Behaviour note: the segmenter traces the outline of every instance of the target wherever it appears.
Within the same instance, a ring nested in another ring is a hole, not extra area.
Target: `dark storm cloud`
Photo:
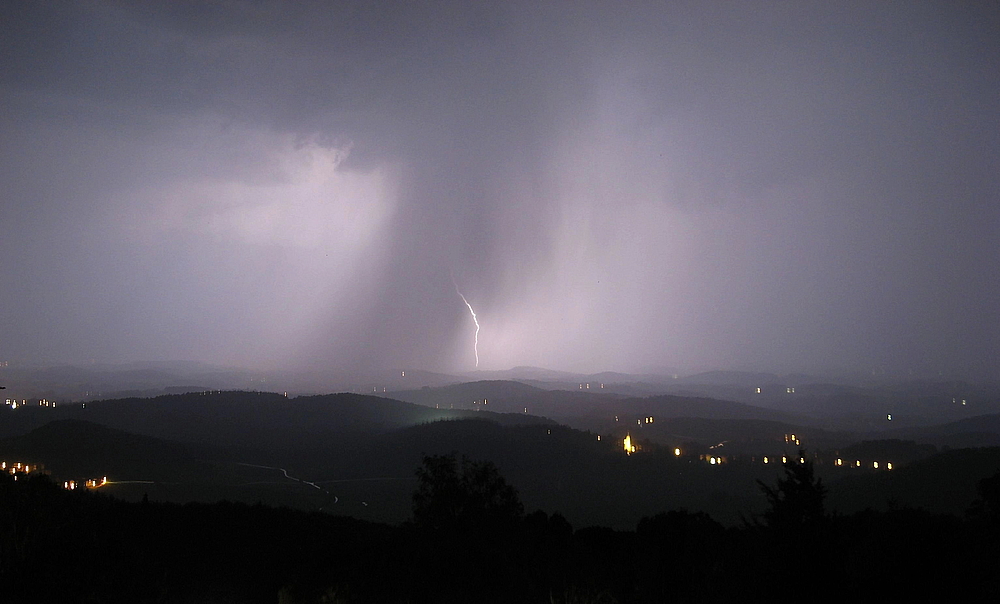
[[[81,359],[186,358],[242,364],[375,370],[401,367],[470,368],[473,325],[452,284],[452,275],[480,314],[480,352],[485,368],[530,364],[579,369],[633,369],[649,366],[733,366],[780,370],[878,366],[925,371],[994,371],[998,353],[997,270],[998,196],[998,18],[996,9],[977,4],[777,3],[223,3],[8,3],[3,10],[2,121],[3,243],[3,355],[19,358]]]

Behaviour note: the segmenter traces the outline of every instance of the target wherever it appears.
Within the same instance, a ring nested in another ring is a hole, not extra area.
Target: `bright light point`
[[[770,463],[769,462],[769,458],[765,456],[763,459],[763,463],[766,464]]]
[[[675,456],[680,456],[681,454],[681,449],[679,448],[675,448],[674,451]]]
[[[892,414],[887,414],[887,419],[888,421],[892,421]]]
[[[886,467],[887,470],[892,470],[893,468],[893,466],[891,462],[887,462]]]
[[[873,462],[873,467],[874,469],[878,469],[879,465],[880,464],[876,461]]]

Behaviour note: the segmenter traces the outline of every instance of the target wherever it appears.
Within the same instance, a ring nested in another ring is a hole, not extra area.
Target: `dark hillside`
[[[488,416],[501,423],[552,423],[548,420],[522,415],[509,415],[463,410],[435,409],[380,397],[344,393],[288,399],[280,394],[234,391],[160,396],[152,399],[121,399],[60,406],[56,408],[25,408],[10,412],[0,422],[0,434],[10,436],[21,434],[57,419],[80,419],[133,433],[186,442],[257,448],[299,448],[335,435],[375,434],[441,419],[479,416]]]
[[[979,481],[1000,472],[1000,447],[992,448],[964,449],[947,451],[911,463],[891,472],[851,476],[830,484],[830,508],[848,513],[868,508],[882,510],[889,509],[893,506],[921,508],[933,513],[963,515],[977,496],[977,486]]]
[[[190,447],[163,440],[128,433],[82,420],[58,420],[36,429],[27,434],[0,441],[0,457],[8,461],[17,460],[33,463],[43,463],[49,471],[64,479],[95,478],[107,475],[113,477],[142,477],[152,480],[175,480],[203,469],[195,460],[196,454]]]

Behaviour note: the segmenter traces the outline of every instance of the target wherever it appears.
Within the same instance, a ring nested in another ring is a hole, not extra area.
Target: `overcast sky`
[[[478,313],[480,368],[531,365],[581,371],[720,368],[824,372],[846,368],[997,375],[1000,359],[1000,15],[996,2],[465,2],[131,2],[7,1],[0,7],[0,357],[25,362],[193,360],[247,367],[339,370],[473,370],[475,325],[455,285]]]

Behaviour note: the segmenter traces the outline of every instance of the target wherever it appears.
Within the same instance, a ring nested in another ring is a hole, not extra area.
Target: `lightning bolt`
[[[459,289],[457,283],[453,278],[453,283],[455,286],[456,293],[460,296],[463,301],[468,308],[470,312],[476,327],[474,343],[474,347],[477,369],[479,364],[478,347],[478,335],[480,327],[476,314],[473,308],[466,298]]]

